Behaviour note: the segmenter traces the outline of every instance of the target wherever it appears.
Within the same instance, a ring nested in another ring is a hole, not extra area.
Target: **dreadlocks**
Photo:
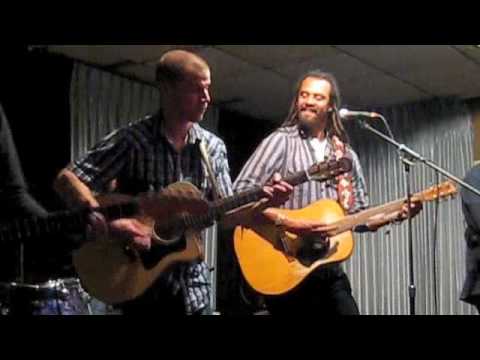
[[[324,80],[330,83],[331,89],[330,105],[332,110],[329,114],[326,130],[326,136],[330,138],[337,136],[343,143],[349,143],[349,139],[341,120],[339,113],[339,108],[341,103],[341,99],[338,85],[336,79],[332,74],[318,70],[314,70],[303,75],[297,83],[295,89],[295,97],[292,102],[287,118],[281,127],[290,127],[299,124],[299,120],[298,100],[302,83],[308,78],[315,78],[320,80]]]

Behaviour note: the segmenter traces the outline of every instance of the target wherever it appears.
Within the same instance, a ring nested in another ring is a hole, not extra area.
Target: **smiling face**
[[[298,117],[300,124],[312,129],[326,128],[329,113],[331,110],[331,97],[332,85],[326,80],[313,77],[307,77],[302,83],[298,94],[297,105]]]

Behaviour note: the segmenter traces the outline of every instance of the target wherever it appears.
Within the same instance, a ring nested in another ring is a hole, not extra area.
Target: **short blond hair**
[[[209,66],[205,60],[196,54],[182,50],[174,50],[168,52],[160,59],[156,65],[156,81],[162,85],[170,85],[189,77],[196,78],[204,76],[205,73],[210,71]]]

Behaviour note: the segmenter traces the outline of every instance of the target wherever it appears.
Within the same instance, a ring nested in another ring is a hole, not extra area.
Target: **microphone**
[[[377,118],[380,118],[381,116],[380,114],[372,112],[355,111],[351,111],[347,109],[341,109],[339,112],[340,117],[344,119],[347,119],[357,117]]]

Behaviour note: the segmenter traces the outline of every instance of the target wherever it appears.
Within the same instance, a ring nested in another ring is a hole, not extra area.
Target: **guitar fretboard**
[[[359,213],[349,216],[341,220],[337,223],[338,229],[336,232],[338,234],[354,229],[356,226],[365,224],[368,220],[377,215],[384,213],[386,214],[401,210],[404,205],[406,200],[399,200],[387,204],[363,211]]]
[[[337,227],[335,234],[339,234],[354,229],[356,226],[364,224],[373,217],[380,214],[390,214],[397,211],[400,211],[407,202],[407,198],[395,201],[376,207],[369,209],[353,215],[348,216],[336,223]],[[444,198],[455,195],[457,191],[454,185],[448,182],[447,182],[420,193],[412,195],[412,202],[420,202],[422,203]]]

